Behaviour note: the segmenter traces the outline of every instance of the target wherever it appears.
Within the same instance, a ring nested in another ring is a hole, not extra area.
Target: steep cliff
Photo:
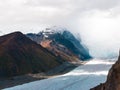
[[[118,60],[115,64],[114,64],[110,70],[108,75],[107,80],[105,83],[101,84],[96,87],[90,90],[120,90],[120,54]]]

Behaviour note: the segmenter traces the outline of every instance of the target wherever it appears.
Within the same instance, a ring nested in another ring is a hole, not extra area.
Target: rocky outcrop
[[[47,49],[55,55],[60,57],[66,60],[67,61],[71,61],[75,62],[73,61],[86,60],[91,58],[91,57],[89,53],[89,50],[82,45],[80,40],[79,40],[70,32],[66,30],[60,31],[53,31],[50,29],[45,30],[47,31],[43,31],[37,34],[31,34],[33,33],[27,34],[27,38],[28,37],[32,40],[38,43],[39,44],[40,44],[45,48]]]
[[[13,76],[26,74],[31,73],[45,72],[58,66],[62,63],[62,59],[59,58],[54,55],[46,49],[44,48],[40,45],[28,38],[20,32],[16,32],[6,35],[0,37],[0,77],[9,77]]]
[[[120,54],[118,60],[115,64],[114,64],[110,70],[108,75],[107,80],[105,83],[101,84],[98,86],[90,90],[120,90]]]

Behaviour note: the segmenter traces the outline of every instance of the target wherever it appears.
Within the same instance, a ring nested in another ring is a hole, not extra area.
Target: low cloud
[[[20,0],[0,0],[0,28],[1,34],[7,33],[15,31],[22,31],[23,33],[32,32],[38,32],[44,28],[46,27],[55,26],[60,26],[68,28],[68,29],[74,33],[80,33],[83,43],[90,49],[90,53],[95,57],[106,57],[114,54],[117,55],[120,44],[120,34],[119,36],[120,30],[120,24],[119,26],[120,20],[120,0],[70,0]]]

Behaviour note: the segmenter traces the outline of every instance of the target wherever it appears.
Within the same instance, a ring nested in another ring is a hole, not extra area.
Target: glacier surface
[[[82,65],[80,66],[68,73],[63,75],[57,76],[53,78],[41,80],[40,81],[36,81],[13,87],[4,89],[5,90],[88,90],[93,87],[94,87],[99,84],[105,82],[109,70],[113,63],[114,65],[115,61],[116,60],[104,60],[94,59],[89,61],[84,65]]]

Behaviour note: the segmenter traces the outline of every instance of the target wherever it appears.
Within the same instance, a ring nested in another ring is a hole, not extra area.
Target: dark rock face
[[[41,32],[38,34],[27,34],[27,35],[31,40],[35,41],[39,44],[40,44],[44,47],[46,48],[54,54],[63,58],[67,60],[68,59],[73,58],[73,59],[71,60],[80,59],[78,60],[83,60],[90,59],[91,57],[89,53],[89,50],[82,45],[81,42],[82,41],[77,40],[74,35],[70,32],[66,30],[62,32],[51,32],[53,31],[47,32]],[[47,43],[50,42],[49,45],[46,46],[45,42],[46,43]],[[74,58],[72,57],[76,57]],[[45,37],[46,36],[48,37]]]
[[[30,73],[46,72],[47,71],[55,67],[56,67],[62,63],[56,56],[51,53],[46,49],[39,45],[35,42],[28,38],[20,32],[17,32],[13,33],[6,35],[0,37],[0,77],[9,77],[19,75]]]
[[[120,57],[119,55],[118,61],[114,64],[110,70],[108,75],[107,80],[104,84],[100,84],[100,85],[90,90],[120,90]]]
[[[53,35],[53,37],[57,43],[58,42],[60,44],[64,45],[66,47],[73,53],[79,57],[79,59],[83,60],[88,59],[92,58],[91,57],[89,53],[89,50],[84,47],[81,43],[81,41],[77,40],[73,34],[71,32],[67,31],[63,31],[63,33],[57,33]]]

